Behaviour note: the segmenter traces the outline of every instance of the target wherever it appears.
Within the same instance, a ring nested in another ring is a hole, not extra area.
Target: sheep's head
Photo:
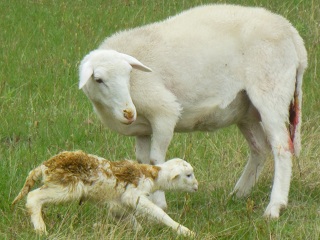
[[[136,109],[132,101],[130,94],[130,73],[133,67],[134,68],[144,71],[152,71],[136,59],[128,55],[111,50],[103,50],[95,50],[89,53],[82,61],[80,67],[80,76],[79,89],[82,89],[89,99],[96,105],[100,106],[110,113],[114,117],[121,122],[126,124],[130,124],[136,120]]]
[[[195,177],[194,172],[192,167],[189,163],[182,159],[176,158],[169,160],[164,163],[159,165],[164,171],[167,175],[167,179],[170,190],[171,189],[179,190],[189,192],[194,192],[198,190],[198,182],[196,178]]]

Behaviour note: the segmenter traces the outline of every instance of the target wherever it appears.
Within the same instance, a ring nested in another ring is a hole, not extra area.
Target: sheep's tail
[[[298,157],[300,153],[301,147],[301,134],[300,136],[301,123],[302,119],[301,119],[302,97],[302,82],[303,78],[304,66],[297,68],[295,89],[293,98],[290,104],[289,113],[289,124],[290,142],[291,150],[294,155]]]
[[[302,39],[295,28],[292,27],[293,37],[293,42],[295,46],[299,63],[296,73],[296,79],[294,95],[290,105],[289,112],[289,121],[290,143],[291,149],[295,156],[299,156],[301,148],[301,137],[300,133],[301,125],[301,119],[302,97],[302,87],[303,77],[304,71],[307,66],[307,53]]]
[[[290,147],[292,152],[297,156],[299,156],[301,148],[301,139],[300,135],[301,121],[301,98],[302,92],[301,88],[298,88],[299,75],[297,73],[297,80],[295,88],[294,96],[290,104],[289,113],[289,122],[290,142]]]
[[[13,206],[27,194],[29,193],[31,189],[35,184],[36,181],[41,177],[42,177],[42,171],[41,166],[40,166],[30,171],[28,176],[26,179],[25,183],[23,187],[15,199],[13,200],[12,205]]]

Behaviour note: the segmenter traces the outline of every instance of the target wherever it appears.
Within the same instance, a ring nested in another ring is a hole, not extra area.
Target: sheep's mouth
[[[133,121],[132,122],[122,123],[125,125],[131,125]]]
[[[129,119],[131,120],[121,121],[122,124],[126,125],[130,125],[136,120],[134,119]]]

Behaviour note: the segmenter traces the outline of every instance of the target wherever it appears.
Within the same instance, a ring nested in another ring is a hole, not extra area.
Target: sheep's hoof
[[[267,209],[264,214],[263,216],[268,219],[278,219],[279,217],[279,212],[278,212],[275,210],[271,210]]]
[[[286,207],[287,204],[285,203],[272,203],[274,204],[269,203],[268,208],[267,206],[266,210],[264,214],[264,218],[265,217],[269,219],[275,219],[279,218],[280,212],[281,209]]]
[[[242,198],[246,198],[250,193],[251,192],[250,189],[245,189],[235,188],[229,195],[229,197],[233,197],[234,196],[240,199]]]

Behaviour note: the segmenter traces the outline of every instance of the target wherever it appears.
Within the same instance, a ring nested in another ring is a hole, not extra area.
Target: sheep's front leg
[[[149,135],[145,135],[147,136],[136,136],[136,143],[135,148],[137,161],[141,163],[148,164],[150,164],[150,154],[151,136]]]
[[[135,208],[136,210],[136,214],[142,216],[149,217],[170,227],[174,230],[179,234],[186,236],[195,236],[195,233],[190,230],[182,225],[175,221],[159,207],[152,202],[145,196],[139,196],[135,201],[131,201],[131,207]],[[134,198],[130,197],[130,200],[134,200]]]
[[[136,136],[136,157],[139,162],[147,164],[150,164],[151,138],[151,136]],[[163,191],[156,191],[156,192],[150,195],[149,199],[164,210],[167,208],[166,200],[165,199],[165,195]],[[160,157],[163,158],[165,157]]]
[[[171,140],[173,136],[173,128],[169,127],[171,128],[166,130],[161,131],[160,129],[158,130],[154,130],[153,133],[151,142],[150,153],[150,163],[153,165],[160,164],[165,162],[166,153]]]
[[[166,153],[171,140],[173,136],[174,127],[176,124],[176,118],[171,118],[163,119],[162,117],[158,117],[153,120],[151,124],[153,133],[152,135],[150,149],[150,163],[154,165],[156,164],[160,164],[165,162]],[[150,198],[156,205],[165,210],[167,209],[167,205],[164,192],[160,191],[156,191],[156,192],[152,194]]]

